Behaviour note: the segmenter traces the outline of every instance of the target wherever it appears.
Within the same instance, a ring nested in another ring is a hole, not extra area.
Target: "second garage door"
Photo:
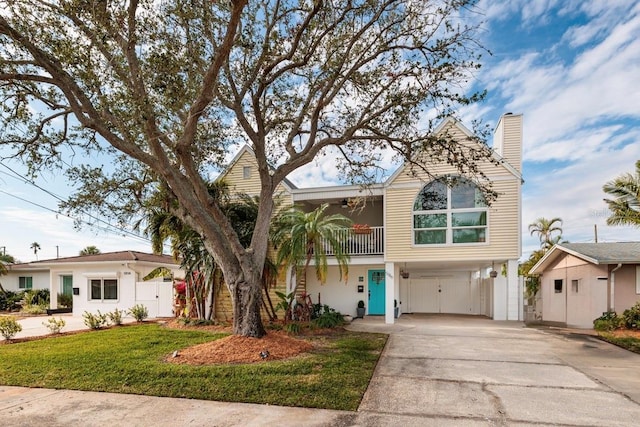
[[[463,314],[478,314],[480,303],[480,294],[479,289],[475,280],[471,280],[466,276],[453,276],[451,277],[434,277],[410,279],[408,286],[406,298],[408,301],[408,311],[416,313],[440,313]]]

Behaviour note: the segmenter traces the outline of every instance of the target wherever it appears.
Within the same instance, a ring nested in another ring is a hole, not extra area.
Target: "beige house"
[[[508,113],[501,117],[493,135],[493,162],[478,165],[498,193],[498,199],[488,206],[475,184],[458,176],[455,167],[447,164],[435,165],[430,171],[430,175],[413,173],[408,165],[403,165],[385,181],[365,189],[351,185],[311,188],[298,188],[288,181],[281,184],[279,190],[285,203],[296,204],[309,212],[325,202],[330,204],[327,214],[340,213],[353,219],[354,223],[369,226],[364,229],[344,229],[342,238],[351,256],[348,278],[340,279],[335,260],[331,260],[327,283],[321,285],[311,270],[307,275],[306,290],[315,302],[326,304],[345,314],[355,315],[358,300],[365,301],[367,315],[383,315],[387,323],[394,323],[394,302],[398,305],[400,313],[446,313],[482,315],[498,320],[522,320],[522,293],[517,271],[518,261],[521,254],[521,188],[522,116]],[[236,156],[225,173],[221,175],[234,191],[258,195],[261,187],[252,150],[245,146]],[[446,119],[435,132],[454,135],[461,146],[477,144],[469,130],[454,119]],[[362,209],[350,209],[356,204],[364,202]],[[493,277],[492,271],[505,273]]]
[[[541,319],[544,323],[580,328],[593,328],[593,320],[601,316],[604,312],[611,311],[622,312],[640,300],[640,242],[629,242],[625,243],[565,243],[556,245],[530,270],[531,274],[541,275],[541,293],[542,310],[537,306],[537,310],[543,314]]]

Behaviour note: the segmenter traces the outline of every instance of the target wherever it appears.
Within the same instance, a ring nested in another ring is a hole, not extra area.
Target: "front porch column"
[[[56,272],[56,274],[50,269],[49,289],[50,293],[50,300],[49,309],[57,309],[57,297],[59,285],[60,278]]]
[[[518,268],[518,260],[508,260],[506,265],[507,273],[507,287],[508,285],[507,293],[508,297],[507,302],[507,320],[522,320],[520,314],[523,303],[523,292],[519,285]]]
[[[395,321],[394,316],[394,300],[396,297],[397,292],[395,291],[399,288],[398,279],[397,281],[398,274],[396,274],[395,264],[391,262],[387,262],[385,265],[385,324],[394,324]]]

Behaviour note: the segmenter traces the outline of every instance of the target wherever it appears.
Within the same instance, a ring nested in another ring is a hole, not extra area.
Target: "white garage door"
[[[408,289],[409,312],[420,313],[440,313],[463,314],[478,314],[480,303],[480,296],[477,284],[472,280],[465,276],[456,276],[452,277],[435,277],[410,279]]]

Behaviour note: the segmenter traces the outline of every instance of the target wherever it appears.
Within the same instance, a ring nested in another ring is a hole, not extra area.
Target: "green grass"
[[[630,336],[616,336],[611,333],[603,331],[599,331],[598,334],[600,338],[608,342],[633,352],[640,354],[640,339]]]
[[[348,332],[334,336],[313,338],[327,341],[310,355],[288,360],[241,365],[193,366],[166,363],[162,360],[176,350],[220,338],[224,335],[201,331],[168,329],[155,324],[146,324],[114,328],[27,342],[0,345],[0,384],[4,385],[113,392],[237,402],[244,402],[348,410],[356,410],[367,386],[386,340],[386,335]]]

